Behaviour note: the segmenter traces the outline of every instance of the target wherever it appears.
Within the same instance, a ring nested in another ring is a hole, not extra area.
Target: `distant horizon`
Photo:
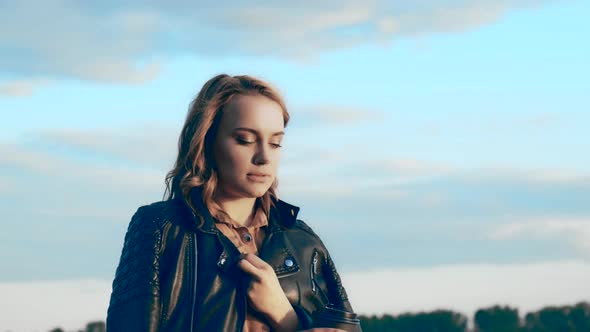
[[[363,322],[363,319],[371,319],[374,317],[379,319],[383,319],[387,316],[398,317],[407,315],[411,315],[413,316],[423,314],[430,314],[443,311],[448,312],[458,313],[467,318],[467,325],[468,329],[473,329],[476,324],[475,320],[477,316],[468,317],[463,313],[446,309],[434,309],[436,310],[431,310],[415,312],[387,313],[377,315],[373,314],[368,315],[364,314],[360,314],[359,317]],[[516,308],[503,305],[494,305],[487,307],[477,309],[480,310],[488,310],[496,308],[505,309],[516,310],[521,323],[524,322],[526,316],[529,314],[538,312],[539,310],[530,311],[522,313]],[[568,304],[555,306],[550,305],[539,309],[542,310],[552,308],[563,308],[576,307],[582,305],[589,306],[590,303],[583,301],[572,304]],[[83,325],[83,327],[87,327],[91,324],[106,324],[106,320],[92,320]],[[56,329],[63,329],[62,327],[58,326],[50,328],[50,332]]]
[[[590,286],[583,281],[590,279],[590,266],[585,261],[571,261],[567,262],[501,265],[481,264],[477,267],[471,265],[405,269],[381,269],[364,272],[341,273],[342,280],[355,311],[361,315],[374,315],[428,312],[436,310],[451,310],[466,315],[470,321],[477,310],[497,305],[508,306],[518,309],[520,314],[536,311],[547,306],[575,305],[580,302],[590,302],[588,296],[579,294],[590,294]],[[3,319],[3,324],[7,324],[15,331],[41,331],[56,327],[72,330],[83,326],[84,322],[105,320],[111,288],[111,280],[88,279],[84,280],[41,281],[31,282],[0,282],[0,293],[5,294],[0,300],[0,310],[5,313],[8,320]],[[37,312],[35,322],[30,321],[30,312]],[[522,282],[531,275],[537,275],[538,279]],[[60,299],[60,306],[54,306],[56,299]],[[392,285],[388,284],[391,279],[397,282]],[[69,312],[66,318],[62,312]]]
[[[292,119],[287,127],[278,179],[280,198],[301,208],[299,216],[321,236],[343,278],[355,309],[364,314],[384,310],[426,310],[453,300],[457,308],[472,308],[497,300],[523,307],[590,300],[590,288],[581,281],[590,277],[590,153],[590,111],[590,44],[583,41],[590,24],[586,17],[590,3],[580,0],[419,2],[374,1],[268,4],[224,0],[213,5],[140,1],[124,4],[25,0],[3,4],[0,21],[0,111],[5,115],[0,125],[0,215],[4,223],[0,238],[0,295],[0,311],[8,314],[11,323],[0,327],[21,332],[58,320],[60,307],[71,308],[67,324],[78,324],[104,314],[128,223],[138,207],[163,199],[165,174],[174,165],[178,138],[189,104],[203,84],[217,73],[248,74],[271,82],[284,96]],[[36,322],[26,320],[31,309],[45,310],[42,304],[50,307]]]

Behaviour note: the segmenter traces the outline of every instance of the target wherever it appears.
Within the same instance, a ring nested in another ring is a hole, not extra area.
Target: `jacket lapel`
[[[301,269],[293,252],[293,248],[289,240],[284,233],[285,228],[291,228],[295,223],[300,208],[287,203],[273,198],[273,203],[269,215],[268,227],[266,237],[259,251],[259,257],[264,260],[272,266],[278,278],[285,277],[296,273]],[[240,258],[240,252],[215,226],[211,215],[202,200],[201,193],[201,188],[196,187],[191,190],[191,196],[192,202],[201,217],[197,216],[187,205],[187,207],[191,212],[193,219],[195,225],[200,225],[197,230],[217,237],[223,248],[217,260],[217,265],[222,272],[230,274]]]
[[[279,200],[274,202],[273,206],[270,211],[268,231],[264,242],[259,251],[259,257],[264,260],[272,266],[278,278],[285,277],[297,273],[300,269],[299,264],[293,252],[293,247],[284,232],[285,228],[289,228],[294,225],[299,208]]]

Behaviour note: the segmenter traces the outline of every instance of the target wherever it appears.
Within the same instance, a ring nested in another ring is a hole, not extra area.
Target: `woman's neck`
[[[216,197],[215,200],[224,212],[228,214],[231,219],[241,226],[247,226],[251,223],[254,213],[254,206],[257,198],[232,198]]]

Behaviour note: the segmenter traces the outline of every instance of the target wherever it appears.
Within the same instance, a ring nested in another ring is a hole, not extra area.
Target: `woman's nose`
[[[269,154],[270,152],[268,147],[267,147],[263,144],[259,144],[253,159],[254,163],[254,164],[259,165],[267,164],[269,161]]]

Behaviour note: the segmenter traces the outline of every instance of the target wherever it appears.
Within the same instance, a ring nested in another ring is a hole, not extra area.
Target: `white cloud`
[[[13,203],[0,208],[2,214],[22,217],[21,210],[33,216],[27,223],[35,223],[39,220],[52,221],[72,220],[77,222],[91,218],[108,221],[116,221],[127,220],[131,212],[138,206],[161,199],[165,188],[164,181],[165,171],[153,167],[113,162],[108,162],[100,158],[87,158],[83,151],[80,155],[64,155],[55,151],[47,151],[16,144],[0,144],[0,168],[7,172],[9,180],[0,185],[0,195]],[[36,201],[31,206],[31,201]]]
[[[406,158],[391,158],[387,159],[378,160],[368,161],[365,163],[376,170],[386,171],[393,175],[403,176],[415,178],[423,177],[424,178],[430,178],[436,176],[440,176],[452,174],[458,170],[454,167],[429,161]]]
[[[294,112],[294,116],[298,116],[297,122],[307,125],[322,125],[325,129],[325,125],[341,125],[354,124],[355,126],[364,121],[378,121],[384,119],[385,113],[373,110],[342,106],[333,106],[326,106],[305,108],[298,112]]]
[[[582,184],[590,181],[590,175],[586,174],[582,174],[566,170],[555,169],[553,170],[542,170],[532,173],[528,172],[528,175],[531,181],[535,181],[539,183],[548,183],[546,184],[557,183]]]
[[[8,195],[10,193],[19,186],[17,182],[14,178],[4,175],[0,175],[0,194]]]
[[[123,5],[115,1],[89,2],[70,2],[54,0],[41,2],[31,1],[6,2],[0,14],[0,46],[3,50],[0,56],[0,71],[19,77],[40,77],[85,79],[107,82],[140,83],[154,78],[159,73],[159,63],[166,57],[190,54],[208,56],[231,55],[268,55],[296,59],[309,58],[327,50],[348,48],[363,44],[382,44],[401,37],[411,37],[473,29],[495,21],[512,10],[526,8],[546,1],[487,0],[442,2],[429,0],[416,3],[400,1],[343,1],[281,3],[228,1],[222,3],[206,4],[200,2],[171,2],[135,1]]]
[[[564,241],[573,245],[586,257],[590,258],[590,219],[586,218],[559,218],[553,219],[543,218],[539,218],[539,220],[507,223],[496,226],[494,226],[489,236],[492,240],[506,240],[517,239],[528,240],[533,239],[558,240]]]
[[[16,144],[5,144],[0,143],[0,165],[7,166],[11,166],[28,170],[32,170],[36,172],[54,172],[60,169],[65,163],[61,162],[53,155],[43,152],[30,151]]]
[[[289,151],[299,158],[290,158],[283,164],[279,177],[281,191],[289,195],[294,194],[310,194],[315,197],[350,197],[368,194],[398,199],[407,198],[409,193],[408,186],[427,182],[434,177],[445,175],[451,172],[451,168],[431,162],[413,159],[393,158],[386,159],[365,157],[361,159],[351,159],[350,151],[361,149],[363,148],[347,146],[337,151],[324,150],[311,147],[299,147],[294,151]],[[440,195],[435,193],[423,193],[422,198],[430,198]]]
[[[382,269],[363,272],[349,273],[343,276],[343,283],[347,290],[356,311],[366,314],[400,313],[409,311],[414,312],[423,310],[450,309],[462,312],[472,318],[476,309],[497,304],[508,305],[519,308],[521,316],[528,311],[536,310],[547,305],[572,304],[578,301],[590,301],[590,285],[586,282],[590,276],[590,263],[579,261],[558,261],[556,262],[500,265],[488,264],[453,265],[434,267],[399,269]]]
[[[111,289],[111,282],[102,280],[74,280],[70,281],[7,282],[0,283],[0,311],[2,311],[2,331],[47,331],[56,327],[61,327],[67,330],[77,331],[82,328],[90,321],[105,320]]]
[[[0,95],[15,97],[24,97],[32,95],[33,91],[37,88],[48,84],[48,81],[44,79],[25,79],[19,80],[11,81],[7,83],[0,83]]]
[[[581,197],[577,200],[563,199],[548,211],[552,214],[588,214],[588,205],[583,203],[584,192],[590,192],[589,177],[585,174],[562,170],[492,168],[484,169],[462,169],[453,165],[401,156],[365,153],[362,140],[355,145],[340,145],[336,148],[324,145],[288,145],[279,173],[280,191],[288,196],[302,197],[314,201],[332,200],[337,197],[353,202],[359,199],[371,200],[394,205],[396,211],[406,211],[403,219],[417,218],[427,212],[415,211],[427,206],[432,220],[455,220],[496,218],[501,215],[524,216],[537,214],[546,202],[555,200],[556,195],[563,197]],[[0,143],[0,165],[44,177],[54,186],[56,196],[66,189],[81,188],[86,192],[97,190],[122,196],[140,192],[163,192],[165,174],[172,167],[177,151],[177,130],[163,125],[146,124],[112,129],[105,128],[92,130],[55,129],[32,132],[15,143]],[[351,158],[351,151],[363,151],[363,158]],[[78,180],[73,187],[57,185],[64,181],[71,183]],[[402,216],[390,215],[394,219]],[[538,202],[530,205],[527,201]]]
[[[152,189],[164,180],[159,176],[160,172],[157,170],[138,167],[127,167],[105,163],[101,164],[96,164],[90,161],[79,158],[64,156],[43,151],[28,149],[22,146],[9,144],[0,144],[0,166],[6,166],[30,172],[36,175],[44,176],[49,180],[58,180],[72,179],[82,181],[78,184],[83,188],[85,184],[89,187],[111,188],[115,193],[125,187],[140,190]]]
[[[394,314],[441,309],[452,309],[472,317],[476,309],[497,304],[508,305],[519,308],[521,316],[528,311],[537,310],[547,305],[574,304],[579,301],[589,301],[590,287],[587,282],[590,277],[590,263],[577,261],[559,261],[531,264],[495,265],[488,264],[454,265],[407,269],[384,269],[360,272],[340,273],[355,311],[362,314]],[[58,326],[70,330],[82,328],[89,320],[105,320],[111,288],[111,280],[71,280],[66,281],[10,282],[0,283],[0,310],[3,314],[3,329],[14,331],[45,331]]]
[[[159,74],[161,70],[161,65],[158,63],[149,63],[143,66],[138,66],[131,63],[132,60],[127,61],[117,60],[118,59],[107,60],[97,59],[94,63],[86,64],[78,64],[77,68],[72,68],[81,78],[99,81],[134,84],[140,84],[155,79]]]
[[[92,130],[82,130],[65,128],[48,130],[32,133],[32,140],[36,143],[42,145],[57,145],[63,148],[77,149],[86,153],[97,154],[133,163],[139,166],[146,166],[162,168],[171,167],[177,152],[177,136],[180,132],[180,128],[155,124],[144,123],[122,128],[103,128]]]

